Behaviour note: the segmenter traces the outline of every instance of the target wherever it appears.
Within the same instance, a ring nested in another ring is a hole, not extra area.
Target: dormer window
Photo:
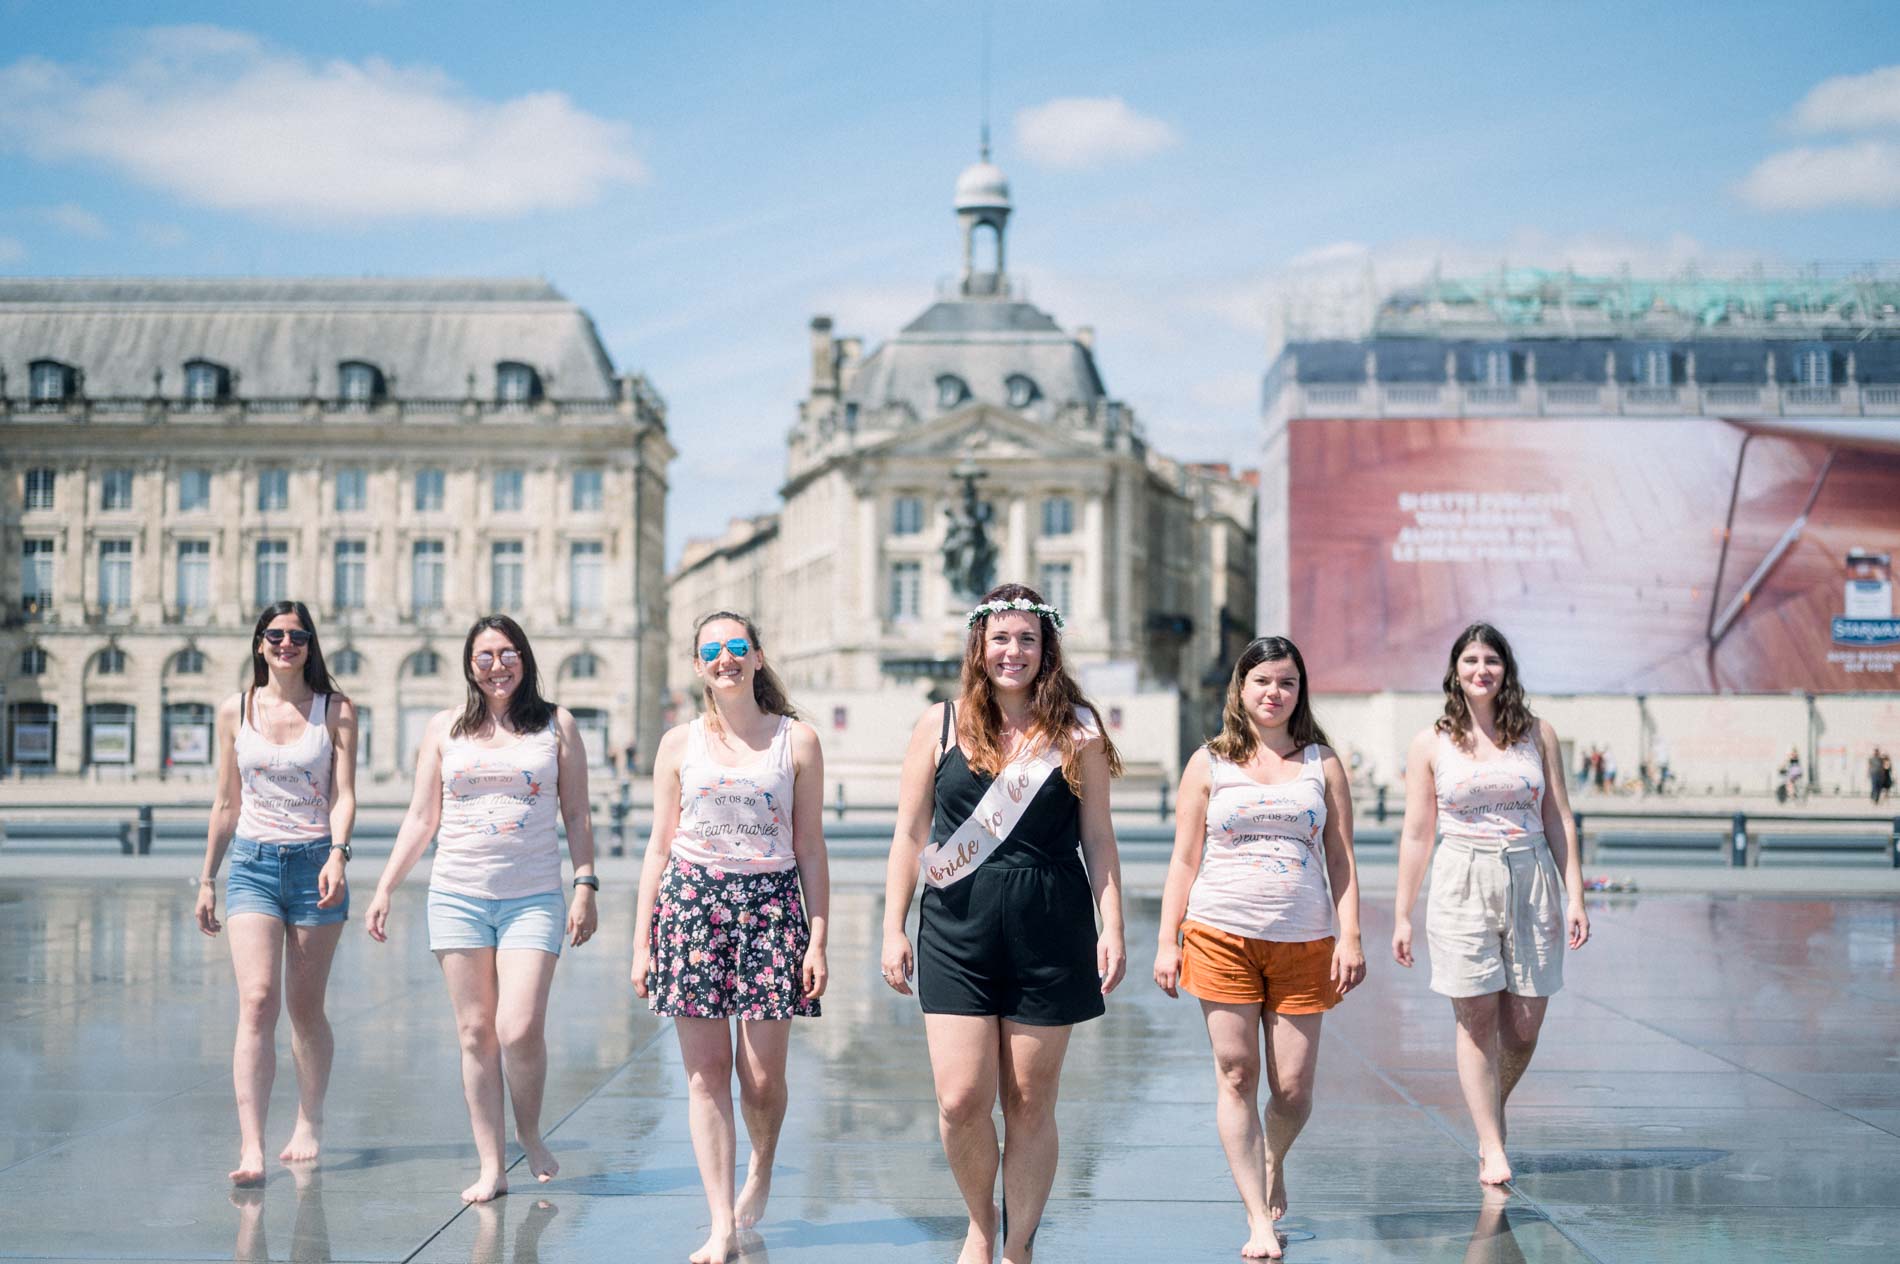
[[[204,359],[194,359],[184,365],[184,399],[189,406],[204,407],[227,401],[231,392],[231,373],[227,367]]]
[[[946,374],[938,377],[936,383],[939,407],[946,410],[957,407],[970,398],[969,388],[963,379],[955,375]]]
[[[1034,380],[1022,374],[1012,374],[1006,380],[1007,396],[1009,404],[1012,408],[1021,409],[1026,408],[1040,398],[1040,392]]]
[[[497,365],[497,401],[502,407],[520,408],[541,401],[543,394],[541,378],[537,371],[529,365],[516,362],[502,362]]]
[[[77,395],[77,370],[72,366],[48,358],[31,362],[29,378],[30,402],[35,405],[49,406],[67,402]]]
[[[346,361],[339,364],[339,398],[346,408],[367,409],[383,402],[387,393],[384,375],[376,365],[362,361]]]

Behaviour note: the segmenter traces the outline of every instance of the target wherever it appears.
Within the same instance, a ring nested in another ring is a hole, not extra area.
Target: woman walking
[[[1181,989],[1200,999],[1217,1070],[1216,1125],[1250,1225],[1242,1257],[1281,1259],[1283,1250],[1273,1224],[1287,1214],[1286,1157],[1311,1112],[1323,1014],[1364,978],[1348,775],[1312,714],[1304,663],[1297,646],[1283,637],[1261,637],[1245,647],[1230,678],[1221,733],[1190,758],[1179,787],[1175,844],[1163,898],[1154,980],[1171,998]],[[1263,1129],[1257,1101],[1264,1029],[1269,1100]]]
[[[541,1136],[540,1118],[547,1060],[544,1028],[551,981],[564,941],[578,947],[594,934],[597,916],[585,749],[571,713],[544,700],[529,639],[514,620],[498,613],[475,621],[462,653],[467,703],[432,716],[419,751],[413,798],[367,914],[368,933],[386,943],[390,899],[432,838],[438,841],[428,896],[429,943],[443,970],[460,1038],[462,1079],[479,1161],[478,1178],[460,1193],[465,1202],[481,1203],[506,1193],[504,1091],[512,1101],[517,1138],[538,1181],[547,1182],[560,1168]],[[571,906],[564,901],[556,815],[565,827],[575,889]]]
[[[1119,863],[1109,810],[1109,780],[1122,771],[1118,753],[1064,665],[1058,636],[1063,616],[1026,585],[1006,584],[991,591],[969,614],[960,699],[930,707],[913,731],[903,766],[898,819],[887,874],[882,971],[887,985],[907,996],[915,973],[939,1106],[942,1143],[971,1218],[959,1264],[988,1264],[1000,1230],[994,1195],[1000,1157],[991,1113],[1000,1091],[1003,1115],[1001,1236],[1003,1261],[1026,1264],[1054,1178],[1058,1149],[1054,1109],[1072,1025],[1099,1016],[1125,968]],[[921,866],[925,883],[915,960],[903,927]]]
[[[1401,966],[1414,965],[1412,913],[1437,833],[1442,839],[1433,870],[1426,931],[1432,958],[1431,989],[1450,998],[1456,1018],[1456,1068],[1478,1140],[1480,1182],[1498,1186],[1513,1179],[1506,1153],[1505,1104],[1530,1063],[1550,996],[1561,988],[1564,948],[1579,949],[1589,938],[1576,833],[1567,801],[1559,741],[1551,725],[1529,712],[1512,652],[1501,632],[1486,623],[1473,623],[1456,638],[1443,682],[1444,714],[1413,739],[1407,756],[1405,814],[1400,843],[1393,954]]]
[[[222,702],[217,713],[218,777],[195,913],[200,930],[214,937],[222,928],[216,913],[216,875],[228,846],[231,853],[225,915],[239,995],[234,1074],[240,1133],[240,1159],[228,1177],[239,1186],[263,1183],[265,1121],[276,1067],[275,1030],[281,1001],[289,1008],[299,1092],[298,1122],[278,1158],[285,1163],[315,1161],[320,1155],[323,1108],[335,1045],[324,1007],[328,976],[349,903],[345,872],[355,811],[356,713],[350,701],[337,692],[323,660],[313,620],[302,602],[282,601],[265,608],[253,629],[251,685]]]
[[[823,762],[818,737],[795,713],[749,619],[723,610],[698,620],[694,669],[703,686],[704,715],[664,734],[655,760],[655,820],[640,876],[631,980],[655,1014],[673,1018],[689,1083],[689,1129],[711,1216],[710,1237],[690,1258],[696,1264],[718,1264],[733,1252],[737,1232],[761,1220],[769,1196],[778,1139],[788,1104],[786,1069],[792,1018],[818,1017],[827,979],[828,868],[822,829]],[[734,1193],[736,1131],[730,1083],[736,1065],[751,1152],[745,1185]]]

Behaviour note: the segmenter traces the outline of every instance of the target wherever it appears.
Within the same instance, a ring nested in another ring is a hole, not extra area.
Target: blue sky
[[[950,189],[977,144],[981,4],[423,4],[415,0],[303,5],[0,2],[0,270],[14,274],[544,275],[590,311],[617,365],[646,372],[668,398],[677,447],[668,553],[734,514],[771,507],[807,365],[806,322],[821,311],[874,346],[924,306],[960,257]],[[1012,179],[1011,269],[1065,326],[1094,325],[1103,375],[1171,455],[1250,463],[1275,310],[1346,279],[1401,280],[1438,260],[1450,272],[1514,263],[1651,272],[1893,260],[1900,205],[1900,4],[1663,6],[1647,4],[1023,4],[994,6],[991,96],[996,158]]]

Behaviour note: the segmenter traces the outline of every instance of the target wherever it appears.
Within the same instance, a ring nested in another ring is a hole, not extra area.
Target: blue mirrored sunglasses
[[[730,639],[724,642],[712,641],[702,644],[699,648],[699,656],[705,663],[712,663],[718,658],[722,648],[735,658],[742,659],[748,655],[750,648],[749,642],[745,637]]]

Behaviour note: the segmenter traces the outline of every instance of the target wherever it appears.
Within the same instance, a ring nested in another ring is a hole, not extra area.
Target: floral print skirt
[[[795,869],[760,873],[705,868],[677,858],[670,861],[657,896],[651,934],[652,973],[648,1005],[657,1016],[776,1020],[820,1016],[819,1002],[804,996],[801,968],[810,938]]]

